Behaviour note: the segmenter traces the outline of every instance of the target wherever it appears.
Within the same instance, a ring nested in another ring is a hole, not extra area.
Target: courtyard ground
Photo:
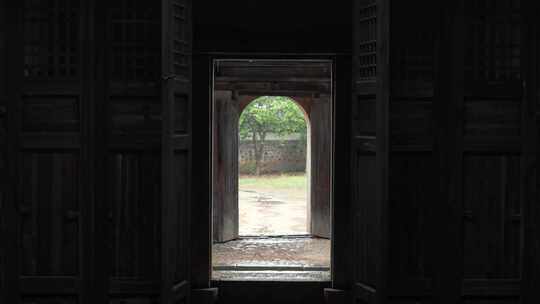
[[[257,177],[255,176],[241,176],[239,180],[239,230],[240,236],[296,235],[304,235],[308,233],[307,228],[307,180],[305,174],[299,175],[270,175]]]
[[[240,239],[220,244],[213,244],[213,278],[224,280],[231,279],[278,280],[327,280],[329,276],[330,254],[330,240],[310,237],[307,234],[307,182],[305,174],[299,175],[280,175],[256,177],[250,176],[244,176],[239,179],[239,203]]]

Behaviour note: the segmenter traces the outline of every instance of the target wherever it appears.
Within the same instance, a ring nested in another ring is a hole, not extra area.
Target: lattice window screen
[[[476,0],[471,2],[468,8],[469,21],[467,31],[466,76],[468,80],[498,81],[515,80],[520,80],[520,0],[504,1],[488,1]]]
[[[71,78],[79,75],[79,52],[80,4],[78,0],[24,0],[24,76],[27,78]]]
[[[158,79],[160,67],[160,43],[161,35],[159,19],[160,15],[160,5],[159,1],[143,1],[121,0],[112,0],[109,5],[109,12],[110,28],[109,35],[110,47],[110,76],[113,81],[128,82],[138,82]]]
[[[398,79],[413,82],[417,82],[421,81],[426,82],[431,82],[433,79],[433,72],[434,58],[433,54],[434,50],[434,34],[429,27],[428,28],[418,29],[414,28],[411,33],[407,33],[408,37],[406,41],[402,41],[399,46],[395,51],[398,58],[395,63],[398,68],[393,69],[393,73],[399,73],[399,75],[392,75]]]
[[[184,0],[178,0],[173,2],[173,19],[174,25],[173,54],[174,74],[186,77],[184,78],[189,78],[189,51],[188,53],[189,45],[189,37],[186,31],[190,28],[186,16],[186,4]]]
[[[376,79],[376,49],[377,27],[376,19],[377,7],[375,1],[364,1],[364,3],[359,5],[357,14],[356,15],[356,35],[355,48],[357,72],[357,79],[361,80],[364,79]]]

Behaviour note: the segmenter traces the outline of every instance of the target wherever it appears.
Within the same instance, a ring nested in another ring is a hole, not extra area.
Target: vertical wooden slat
[[[522,253],[522,296],[521,303],[527,304],[540,302],[540,294],[537,289],[540,284],[540,216],[538,181],[540,180],[538,162],[538,152],[540,117],[538,113],[538,103],[540,84],[540,62],[539,58],[540,34],[540,25],[538,18],[540,6],[537,0],[523,0],[521,4],[522,32],[522,43],[521,47],[523,84],[524,89],[522,111],[522,142],[523,156],[521,162],[521,187],[523,230],[522,238],[523,242]]]
[[[6,200],[2,214],[5,227],[3,237],[5,249],[4,263],[5,267],[5,281],[2,292],[2,298],[4,303],[20,303],[19,290],[19,242],[18,203],[20,196],[18,184],[19,180],[20,146],[20,132],[21,128],[20,117],[23,58],[23,42],[21,33],[22,27],[22,1],[4,1],[5,9],[10,12],[6,15],[5,40],[11,42],[6,44],[5,55],[5,65],[8,76],[5,80],[7,107],[7,158],[8,190],[6,194]]]
[[[332,119],[335,123],[334,128],[334,134],[340,134],[340,136],[332,136],[332,143],[331,160],[334,165],[333,179],[341,177],[340,183],[334,183],[330,186],[333,205],[331,219],[341,219],[332,221],[331,252],[332,287],[340,290],[350,290],[353,280],[353,270],[350,266],[355,261],[350,253],[354,247],[349,229],[354,221],[352,217],[353,203],[351,193],[351,175],[351,158],[349,154],[342,151],[351,151],[351,134],[352,123],[349,117],[352,107],[351,99],[353,94],[352,90],[353,84],[352,78],[353,73],[351,66],[353,60],[347,56],[336,56],[333,66],[334,79],[332,84],[335,89],[333,93],[334,102],[332,111],[333,115]],[[344,119],[337,119],[339,117]]]
[[[377,75],[376,136],[377,188],[377,204],[375,207],[375,215],[379,218],[374,222],[379,228],[380,235],[375,236],[379,248],[375,249],[376,263],[376,285],[377,283],[376,303],[384,303],[387,298],[388,272],[387,264],[388,262],[388,224],[387,220],[388,214],[388,181],[389,159],[390,148],[389,141],[389,120],[391,93],[391,63],[392,31],[393,23],[391,22],[392,14],[392,0],[379,0],[377,3],[377,18],[378,22],[377,41]]]
[[[161,211],[162,217],[161,258],[161,303],[174,303],[187,300],[190,294],[189,289],[191,276],[192,264],[201,265],[196,263],[191,263],[191,253],[195,248],[191,245],[191,205],[193,201],[192,181],[193,177],[192,164],[193,155],[192,134],[192,111],[193,99],[191,86],[192,82],[192,55],[191,50],[192,44],[191,33],[192,29],[191,0],[161,0],[161,12],[162,32],[161,41],[162,121],[162,202]],[[197,206],[199,210],[205,209],[205,201],[197,201]],[[192,244],[199,244],[211,240],[203,237]],[[202,225],[206,222],[204,216],[199,216],[197,221]],[[206,218],[210,219],[211,210],[207,209]],[[179,64],[186,68],[179,69]]]
[[[212,61],[208,55],[199,54],[195,54],[193,60],[193,99],[198,101],[193,103],[192,112],[192,116],[198,118],[193,120],[192,129],[203,135],[193,137],[192,142],[193,154],[192,161],[195,165],[192,172],[194,181],[199,181],[204,182],[204,185],[193,183],[193,200],[191,214],[192,222],[190,239],[199,241],[192,242],[191,255],[191,278],[194,288],[206,288],[210,287],[211,266],[211,246],[212,242],[211,237],[212,203],[211,186],[211,148],[212,136],[210,131],[211,125],[212,112],[211,108],[212,94],[211,88],[207,85],[211,83],[212,71]]]
[[[433,286],[437,303],[457,303],[461,300],[462,267],[462,216],[463,218],[461,187],[462,183],[462,150],[461,146],[462,132],[462,120],[464,62],[464,19],[463,14],[464,4],[462,0],[458,1],[440,1],[440,18],[441,22],[435,88],[435,99],[438,104],[435,109],[436,145],[435,154],[437,158],[439,178],[439,193],[435,215],[438,222],[435,237],[436,245],[434,262],[436,266]]]
[[[107,18],[105,13],[109,4],[107,0],[96,0],[91,10],[91,38],[93,42],[92,46],[93,68],[92,76],[91,99],[94,115],[92,123],[93,128],[95,161],[94,176],[95,201],[94,244],[96,248],[94,265],[95,269],[95,303],[105,303],[110,300],[108,296],[109,286],[109,269],[108,238],[111,237],[107,234],[108,214],[108,198],[110,194],[109,177],[106,170],[107,166],[109,125],[108,100],[107,89],[109,77],[107,54],[106,46],[107,26]]]
[[[94,187],[94,147],[95,147],[92,121],[94,116],[92,102],[93,76],[92,67],[94,62],[93,58],[91,32],[90,28],[93,23],[91,22],[92,16],[91,10],[92,6],[89,2],[83,1],[81,4],[81,20],[80,24],[81,42],[81,58],[83,58],[81,66],[81,103],[80,108],[81,134],[80,141],[81,169],[80,189],[79,198],[81,205],[81,256],[80,263],[82,286],[79,301],[83,304],[95,303],[97,300],[94,287],[95,277],[95,257],[94,252],[95,248],[93,223],[94,221],[94,204],[95,200]]]

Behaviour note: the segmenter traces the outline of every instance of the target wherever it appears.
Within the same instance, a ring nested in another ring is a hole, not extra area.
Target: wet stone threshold
[[[318,271],[304,270],[300,271],[278,270],[214,270],[212,274],[212,279],[216,281],[331,281],[330,271]]]
[[[213,249],[213,271],[212,280],[271,281],[330,281],[330,241],[326,239],[315,238],[303,236],[283,236],[279,237],[245,237],[224,243],[214,244]]]

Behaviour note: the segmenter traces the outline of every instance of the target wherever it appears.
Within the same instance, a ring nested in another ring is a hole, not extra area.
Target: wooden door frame
[[[195,191],[193,200],[192,213],[193,218],[200,219],[192,223],[192,240],[200,240],[192,245],[192,283],[194,288],[206,288],[220,285],[211,280],[212,218],[212,194],[211,190],[212,174],[212,132],[213,72],[213,61],[219,59],[244,59],[249,58],[283,60],[329,60],[332,64],[332,119],[333,128],[331,158],[332,162],[331,195],[332,242],[331,249],[331,282],[328,287],[343,289],[349,289],[352,279],[348,253],[351,245],[347,232],[350,228],[349,175],[348,135],[350,131],[348,118],[350,101],[351,79],[350,71],[351,53],[298,54],[284,53],[245,53],[219,52],[200,53],[194,52],[193,94],[196,101],[193,106],[194,124],[194,162],[200,165],[198,170],[193,172],[193,178],[202,182],[202,186]],[[307,286],[314,282],[305,282]],[[340,202],[336,208],[335,202]],[[340,138],[335,137],[339,132]]]
[[[331,167],[320,170],[319,165],[324,166],[326,157],[331,158],[331,151],[313,148],[313,143],[325,142],[324,147],[332,141],[332,113],[324,110],[314,110],[316,105],[323,104],[328,107],[332,106],[332,96],[326,92],[319,97],[309,96],[292,92],[288,94],[273,89],[255,91],[243,94],[238,94],[222,86],[219,90],[212,90],[216,95],[212,102],[213,130],[216,134],[225,129],[230,133],[230,124],[239,124],[239,118],[243,112],[250,104],[261,96],[277,96],[286,95],[302,112],[308,131],[308,137],[306,153],[306,178],[308,179],[307,194],[306,223],[307,229],[305,234],[313,237],[330,238],[330,214],[325,214],[330,208],[330,192],[326,198],[317,199],[317,189],[324,187],[331,176]],[[221,139],[226,135],[213,135],[214,140],[212,150],[212,163],[215,169],[213,173],[217,176],[212,176],[213,194],[212,202],[213,206],[213,225],[213,239],[217,242],[225,242],[239,238],[239,224],[238,183],[231,185],[236,188],[234,196],[237,203],[229,201],[233,199],[224,192],[232,190],[220,184],[232,178],[237,178],[239,167],[239,163],[232,167],[218,168],[220,159],[231,155],[230,149],[239,150],[239,142]],[[229,102],[231,104],[226,108],[235,112],[235,118],[231,121],[223,120],[220,103]],[[236,225],[231,233],[230,219],[235,217]],[[215,66],[221,59],[215,59],[211,65]],[[320,60],[332,66],[331,60]],[[317,159],[318,153],[323,156],[324,160]],[[321,179],[316,172],[324,172]],[[215,191],[214,185],[219,185],[219,190]],[[228,228],[224,228],[226,222],[230,222]],[[319,114],[320,121],[313,116]],[[227,208],[233,208],[236,210],[227,211]],[[325,126],[330,123],[330,130]],[[311,168],[319,168],[312,172]],[[220,145],[230,145],[224,148]],[[317,121],[314,125],[313,120]],[[328,81],[332,81],[331,77]]]

